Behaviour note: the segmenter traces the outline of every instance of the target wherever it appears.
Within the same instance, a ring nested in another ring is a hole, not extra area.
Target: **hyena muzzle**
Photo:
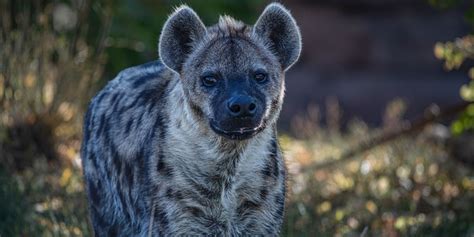
[[[278,236],[283,219],[285,198],[285,164],[278,145],[275,125],[281,109],[284,92],[284,72],[298,60],[301,49],[301,39],[298,27],[289,12],[281,4],[273,3],[266,8],[253,27],[226,16],[221,17],[216,25],[206,28],[193,10],[185,6],[178,8],[169,18],[165,24],[160,38],[159,53],[161,60],[130,68],[123,71],[93,98],[85,117],[83,142],[81,154],[93,228],[96,236],[178,236],[182,235],[241,236]]]

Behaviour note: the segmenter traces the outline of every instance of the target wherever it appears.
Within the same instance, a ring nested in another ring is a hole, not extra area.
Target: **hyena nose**
[[[239,117],[252,116],[255,114],[257,107],[252,98],[248,96],[235,96],[228,100],[227,107],[229,112],[231,116],[235,117]]]

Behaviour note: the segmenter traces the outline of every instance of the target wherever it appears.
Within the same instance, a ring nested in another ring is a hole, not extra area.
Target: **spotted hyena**
[[[289,12],[281,4],[273,3],[266,8],[253,27],[226,16],[221,17],[216,25],[206,28],[193,10],[185,6],[178,8],[169,18],[165,24],[160,38],[159,53],[161,60],[130,68],[123,71],[93,98],[85,117],[84,128],[84,139],[81,152],[93,228],[96,236],[163,236],[196,235],[229,236],[256,235],[273,236],[278,235],[283,220],[285,197],[285,164],[278,145],[275,124],[282,106],[284,91],[284,73],[298,59],[301,49],[301,39],[298,27]]]

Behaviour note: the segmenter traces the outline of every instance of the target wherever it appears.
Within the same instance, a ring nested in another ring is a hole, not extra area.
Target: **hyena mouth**
[[[244,127],[238,130],[233,131],[225,130],[219,127],[218,127],[216,123],[211,121],[210,126],[215,133],[229,139],[234,140],[244,140],[248,139],[252,137],[260,132],[265,129],[264,123],[254,128],[248,128]]]

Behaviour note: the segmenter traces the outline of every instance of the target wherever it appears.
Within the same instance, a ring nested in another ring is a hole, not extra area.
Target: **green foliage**
[[[0,236],[19,236],[21,232],[22,228],[26,223],[26,215],[27,206],[24,201],[18,186],[18,183],[8,175],[6,173],[3,168],[0,171]]]
[[[20,172],[10,170],[0,173],[0,236],[91,236],[88,218],[88,208],[84,190],[81,170],[68,165],[48,164],[45,159],[39,157],[35,157],[32,166]]]
[[[472,7],[469,7],[465,14],[465,18],[468,23],[474,27],[474,6],[470,6]]]
[[[468,35],[463,37],[455,39],[456,40],[443,43],[437,42],[434,48],[434,53],[437,58],[444,61],[444,68],[449,71],[459,69],[464,64],[466,60],[474,60],[474,35]],[[466,131],[474,131],[474,114],[470,112],[468,107],[468,111],[462,113],[458,120],[452,123],[451,129],[454,134],[460,134]],[[471,67],[468,71],[468,75],[471,80],[460,88],[460,95],[465,101],[474,102],[474,67]],[[432,5],[441,9],[445,9],[457,6],[464,2],[457,0],[428,0]],[[469,6],[462,6],[466,8],[465,14],[465,18],[474,31],[474,5],[472,4]]]
[[[446,70],[452,70],[459,69],[465,61],[474,59],[474,35],[469,35],[464,37],[459,38],[452,42],[440,43],[436,43],[434,51],[436,57],[445,61],[444,66]],[[473,105],[470,105],[464,113],[461,114],[457,120],[452,123],[451,128],[453,134],[458,135],[466,131],[474,131],[474,118]],[[468,75],[471,81],[460,87],[460,95],[465,101],[474,102],[474,67],[471,67],[468,71]]]
[[[470,104],[467,108],[459,117],[459,119],[458,119],[452,123],[451,128],[452,133],[456,135],[460,135],[461,134],[465,131],[474,131],[474,104]]]
[[[459,69],[465,61],[470,59],[474,59],[474,35],[469,35],[462,38],[459,38],[452,42],[440,43],[436,43],[434,51],[436,57],[445,61],[444,66],[446,70],[451,71],[449,70]],[[463,99],[467,101],[474,101],[474,67],[471,67],[468,72],[471,82],[467,84],[462,86],[460,90],[460,94]]]
[[[323,133],[320,138],[305,140],[297,140],[285,137],[281,141],[288,162],[291,175],[289,201],[284,231],[284,236],[359,236],[367,227],[369,236],[469,236],[474,233],[472,211],[474,207],[474,172],[453,159],[449,159],[442,146],[427,139],[426,133],[416,137],[403,137],[395,141],[359,155],[357,160],[341,163],[331,169],[305,170],[305,165],[314,162],[323,162],[338,154],[351,144],[370,134],[377,133],[377,130],[369,130],[362,124],[353,124],[350,133],[336,139]]]
[[[467,37],[456,39],[454,42],[438,43],[435,46],[435,56],[440,59],[445,61],[444,65],[446,70],[459,69],[463,63],[467,59],[474,59],[474,36],[465,36]]]
[[[83,111],[95,90],[103,72],[104,58],[102,36],[93,34],[87,30],[91,28],[92,23],[85,16],[84,10],[79,10],[62,2],[43,1],[41,5],[31,1],[0,1],[0,14],[2,18],[0,29],[0,145],[1,161],[9,165],[8,169],[25,165],[31,166],[32,154],[37,155],[43,154],[52,160],[56,157],[54,141],[64,141],[78,136],[81,126]],[[98,21],[96,29],[102,29],[102,21]]]
[[[461,3],[463,1],[461,0],[428,0],[429,3],[434,6],[440,9],[446,9],[451,8]]]

